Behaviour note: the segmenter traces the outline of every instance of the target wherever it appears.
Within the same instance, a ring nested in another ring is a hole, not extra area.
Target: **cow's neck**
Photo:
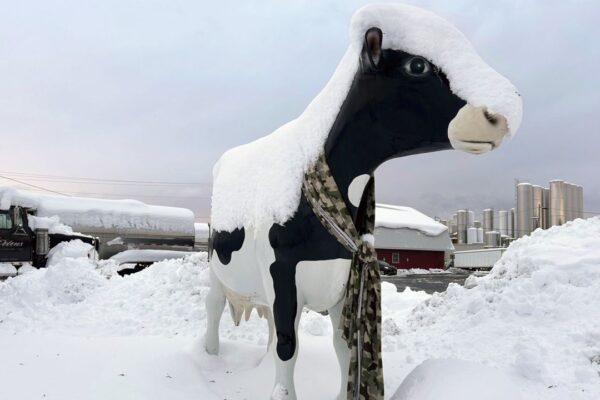
[[[325,144],[325,154],[329,167],[354,221],[356,222],[361,198],[368,179],[373,176],[375,169],[386,160],[393,157],[390,147],[382,146],[371,132],[375,129],[368,111],[369,105],[362,100],[366,97],[361,95],[361,90],[365,90],[365,84],[358,75],[354,81],[346,100],[342,106]]]

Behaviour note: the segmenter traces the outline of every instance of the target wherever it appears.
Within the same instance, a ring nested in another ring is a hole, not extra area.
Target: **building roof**
[[[375,219],[375,247],[381,249],[417,250],[434,251],[450,251],[454,250],[451,240],[449,236],[447,227],[440,223],[412,208],[407,207],[377,204]]]
[[[422,233],[429,236],[437,236],[447,231],[447,227],[424,214],[410,207],[381,204],[376,204],[375,226],[379,227],[395,229],[400,228],[406,228],[420,231]]]

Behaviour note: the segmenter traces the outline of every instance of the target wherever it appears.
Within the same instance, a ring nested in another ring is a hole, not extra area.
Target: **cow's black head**
[[[398,50],[382,49],[382,31],[377,28],[371,28],[366,32],[359,68],[347,98],[342,108],[326,144],[326,151],[336,147],[348,147],[359,146],[368,151],[366,158],[376,158],[374,167],[388,159],[407,155],[447,149],[452,147],[474,153],[482,153],[497,147],[508,132],[505,117],[488,113],[484,107],[473,107],[452,92],[444,71],[423,57]]]

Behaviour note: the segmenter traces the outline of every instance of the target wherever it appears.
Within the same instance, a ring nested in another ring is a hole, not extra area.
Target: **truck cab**
[[[35,247],[35,233],[29,228],[26,210],[18,206],[12,206],[7,210],[0,210],[0,263],[4,263],[21,264],[25,262],[33,262]]]
[[[92,245],[97,252],[98,248],[98,238],[81,234],[77,234],[49,233],[48,229],[40,228],[33,230],[29,224],[28,214],[35,215],[35,210],[13,205],[7,210],[0,210],[0,263],[11,264],[17,267],[25,263],[29,263],[37,268],[45,267],[49,250],[60,243],[77,239]]]

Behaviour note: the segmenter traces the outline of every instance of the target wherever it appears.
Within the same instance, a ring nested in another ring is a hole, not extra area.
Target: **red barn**
[[[375,222],[375,244],[378,259],[382,260],[395,267],[405,269],[417,268],[421,269],[444,268],[450,254],[454,249],[446,226],[410,207],[394,206],[381,204],[377,204]]]

